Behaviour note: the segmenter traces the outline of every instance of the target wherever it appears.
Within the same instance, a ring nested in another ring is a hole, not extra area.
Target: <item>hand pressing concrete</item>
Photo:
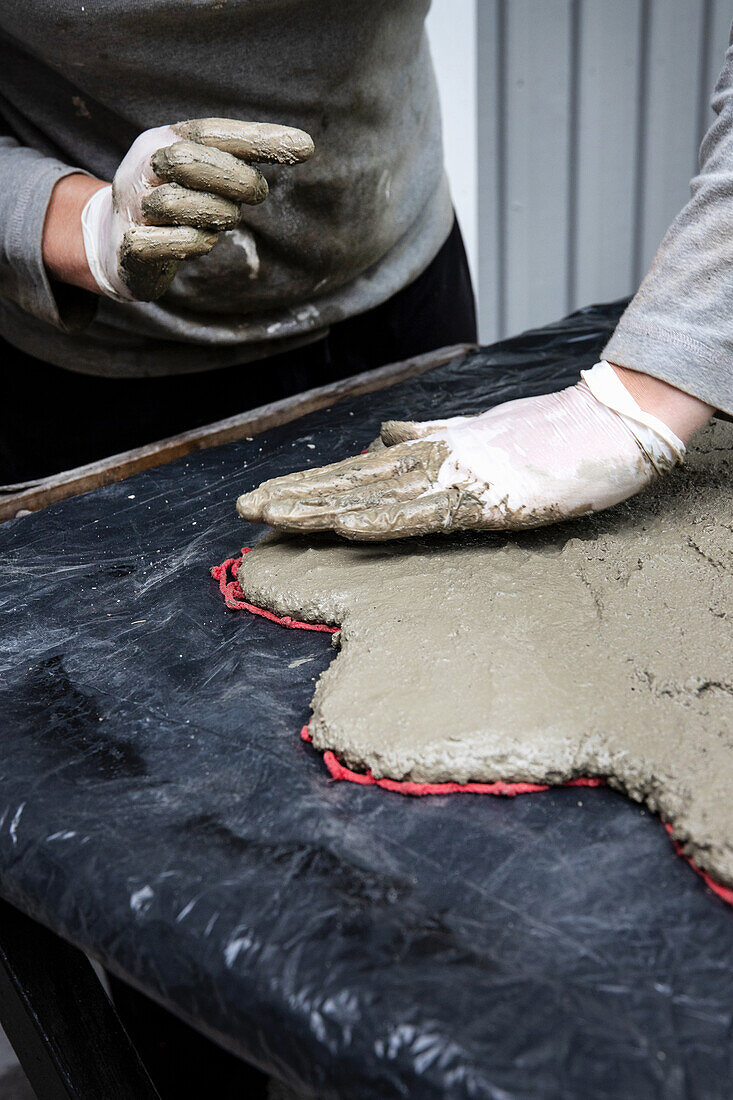
[[[216,243],[220,232],[234,228],[240,218],[240,204],[260,204],[268,195],[268,184],[253,163],[295,164],[309,159],[314,149],[311,137],[301,130],[279,125],[212,118],[191,120],[147,130],[136,139],[117,170],[112,185],[95,190],[84,206],[82,217],[83,240],[89,269],[100,293],[118,300],[155,300],[170,286],[181,261],[210,252]]]
[[[390,421],[381,427],[382,449],[316,470],[303,471],[272,480],[238,499],[237,510],[242,517],[287,531],[332,530],[353,540],[383,540],[464,529],[514,529],[534,527],[603,510],[634,495],[683,459],[686,446],[669,426],[640,406],[609,363],[601,363],[585,373],[578,384],[558,393],[508,402],[478,416],[419,423]],[[703,405],[702,424],[712,410]]]

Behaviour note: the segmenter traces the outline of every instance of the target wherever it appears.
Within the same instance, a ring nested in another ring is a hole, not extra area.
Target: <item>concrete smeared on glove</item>
[[[581,382],[558,393],[506,402],[480,415],[425,422],[388,422],[381,427],[382,448],[320,469],[308,470],[274,479],[238,499],[237,508],[242,517],[287,531],[332,530],[356,541],[386,540],[441,531],[515,529],[539,526],[601,510],[621,502],[641,490],[684,458],[685,446],[663,422],[642,411],[608,364],[602,363],[584,373]]]
[[[266,199],[269,185],[254,163],[293,165],[309,158],[315,146],[306,132],[286,126],[217,118],[190,120],[145,131],[135,140],[116,172],[112,185],[94,192],[81,214],[87,264],[102,294],[120,301],[157,299],[168,289],[182,261],[208,253],[217,242],[219,233],[234,228],[240,219],[240,204],[258,204]]]

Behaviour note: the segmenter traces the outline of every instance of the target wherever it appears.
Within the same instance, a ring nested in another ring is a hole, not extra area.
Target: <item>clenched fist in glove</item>
[[[154,300],[166,291],[182,261],[211,251],[221,231],[233,228],[239,220],[241,203],[256,204],[267,198],[268,184],[254,163],[294,164],[306,160],[313,152],[313,140],[304,131],[284,126],[213,118],[186,121],[145,131],[135,141],[117,169],[112,185],[96,190],[81,211],[84,248],[89,269],[101,294],[120,300]]]
[[[604,509],[628,498],[684,459],[685,446],[672,429],[655,416],[643,410],[609,363],[598,363],[573,387],[553,394],[507,402],[481,415],[421,423],[389,422],[382,426],[383,448],[318,469],[300,472],[266,482],[238,499],[237,510],[242,517],[288,531],[332,530],[353,540],[384,540],[456,529],[506,529],[534,527]],[[679,398],[696,404],[694,427],[705,422],[712,410],[682,393]]]

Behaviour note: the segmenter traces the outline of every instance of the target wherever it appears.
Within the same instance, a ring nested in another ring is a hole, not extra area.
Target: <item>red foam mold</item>
[[[418,797],[434,795],[461,794],[490,795],[508,797],[549,790],[552,785],[523,782],[507,783],[499,781],[488,783],[472,782],[461,784],[453,782],[435,783],[421,783],[374,777],[370,771],[363,773],[354,771],[341,763],[333,751],[327,749],[323,754],[324,763],[333,781],[345,781],[364,786],[374,786],[405,796]],[[233,610],[244,610],[260,616],[286,628],[331,633],[338,633],[338,627],[303,622],[286,616],[280,617],[269,611],[247,602],[237,579],[240,558],[235,557],[211,568],[211,575],[216,580],[227,607]],[[672,826],[663,820],[664,826],[672,840],[676,853],[688,862],[709,888],[728,904],[733,905],[733,889],[717,882],[706,872],[697,866],[691,858],[685,854],[682,844],[674,838]],[[561,784],[564,787],[596,787],[606,785],[602,777],[580,777]],[[312,738],[307,726],[301,728],[301,739],[310,745]],[[242,554],[250,553],[251,547],[242,547]]]

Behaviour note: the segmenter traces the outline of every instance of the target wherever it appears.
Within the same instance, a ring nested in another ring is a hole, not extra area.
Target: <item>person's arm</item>
[[[603,352],[603,357],[620,367],[649,376],[697,398],[711,408],[733,414],[733,51],[730,47],[711,102],[717,117],[701,145],[699,174],[691,182],[691,198],[666,233],[650,269]]]
[[[62,177],[56,184],[51,192],[42,232],[42,256],[45,267],[50,277],[54,280],[98,294],[100,291],[91,273],[85,251],[81,220],[84,207],[93,194],[108,185],[103,181],[78,173]]]
[[[580,383],[557,393],[508,402],[479,415],[428,422],[389,422],[381,427],[382,449],[319,469],[307,470],[269,481],[238,499],[237,510],[243,518],[291,531],[331,530],[355,540],[383,540],[464,529],[491,530],[535,527],[605,509],[632,496],[683,459],[687,436],[710,416],[710,408],[662,384],[656,395],[642,394],[644,404],[673,412],[680,435],[633,396],[612,365],[602,362],[583,374]]]
[[[642,410],[654,415],[663,422],[686,444],[694,433],[708,422],[715,411],[713,406],[698,398],[650,374],[643,373],[623,366],[614,360],[611,364],[618,377]]]
[[[68,179],[89,180],[89,176],[79,175],[80,170],[23,145],[10,135],[0,135],[0,295],[26,312],[54,327],[63,329],[88,323],[93,313],[94,303],[90,295],[64,295],[62,304],[57,297],[50,272],[45,263],[43,247],[44,231],[50,200],[58,185]]]

